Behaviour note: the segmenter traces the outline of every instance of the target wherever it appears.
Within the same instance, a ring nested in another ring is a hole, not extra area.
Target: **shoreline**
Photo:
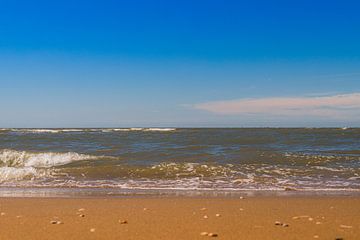
[[[235,198],[219,197],[160,197],[142,196],[116,198],[103,196],[91,198],[28,197],[0,197],[0,222],[1,230],[0,239],[132,239],[136,240],[145,239],[205,239],[209,238],[224,239],[345,239],[360,239],[360,196],[354,196],[248,196]],[[209,236],[210,232],[218,236]]]
[[[192,190],[178,189],[127,189],[105,188],[70,188],[57,187],[53,188],[43,187],[0,187],[0,198],[9,198],[13,197],[20,198],[24,197],[35,198],[39,197],[54,198],[99,198],[104,197],[108,198],[137,197],[173,197],[190,198],[194,197],[213,198],[228,198],[251,197],[322,197],[320,196],[328,197],[347,196],[360,197],[360,189],[327,189],[321,190],[317,189],[307,190],[288,189],[282,190],[266,190],[262,189],[240,190],[214,190],[196,189]]]

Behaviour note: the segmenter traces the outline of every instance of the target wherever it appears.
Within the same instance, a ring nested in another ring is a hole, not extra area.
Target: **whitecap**
[[[72,152],[62,153],[54,152],[36,153],[24,151],[19,151],[7,149],[0,151],[0,164],[10,167],[45,167],[45,168],[62,165],[76,161],[84,160],[95,159],[99,158],[99,156],[95,156],[83,154]]]

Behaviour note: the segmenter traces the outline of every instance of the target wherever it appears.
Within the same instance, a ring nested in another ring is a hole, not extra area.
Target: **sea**
[[[244,192],[355,192],[360,192],[360,128],[354,128],[93,128],[59,129],[7,129],[0,129],[0,196],[47,195],[75,194],[82,195],[98,193],[111,195],[132,194],[164,194],[168,193],[185,194],[218,193],[233,194]]]

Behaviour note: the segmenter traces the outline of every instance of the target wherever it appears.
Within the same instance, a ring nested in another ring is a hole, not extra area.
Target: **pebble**
[[[203,236],[214,237],[218,237],[218,234],[217,233],[213,233],[209,232],[211,233],[205,232],[201,232],[200,235]]]
[[[122,224],[128,224],[128,221],[126,220],[119,220],[119,223]]]
[[[239,199],[243,199],[245,198],[241,196],[240,198],[239,196]]]
[[[3,212],[0,213],[1,216],[5,216],[7,214]]]
[[[216,217],[220,217],[222,215],[218,214],[215,214]]]
[[[208,236],[211,237],[218,237],[218,234],[214,233],[208,233]]]
[[[307,218],[311,218],[307,215],[303,215],[299,216],[295,216],[291,219],[298,220],[296,219]]]
[[[206,215],[204,215],[203,218],[206,219],[209,217]]]
[[[51,224],[58,224],[56,225],[60,224],[63,224],[63,222],[55,220],[50,221]]]
[[[85,215],[84,214],[80,214],[79,217],[85,217]]]
[[[95,228],[91,228],[90,231],[91,232],[95,232],[96,229]]]
[[[144,211],[149,210],[147,208],[143,208]]]
[[[347,225],[340,225],[340,228],[350,229],[354,227]]]
[[[207,210],[207,208],[202,208],[199,210],[203,211]]]
[[[320,222],[316,222],[317,225],[323,224]]]
[[[241,211],[245,210],[243,208],[239,208],[240,212]]]
[[[275,221],[275,225],[285,227],[289,227],[289,224],[280,222],[279,221]]]
[[[308,219],[309,221],[313,221],[314,219],[310,217]]]
[[[80,211],[85,211],[85,209],[84,208],[81,208],[77,210],[79,211],[82,212]]]
[[[315,235],[312,237],[318,239],[320,237],[317,235]]]

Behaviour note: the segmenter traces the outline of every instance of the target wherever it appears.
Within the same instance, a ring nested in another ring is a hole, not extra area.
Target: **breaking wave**
[[[0,132],[9,132],[35,134],[49,134],[53,133],[57,134],[59,133],[80,132],[102,132],[106,133],[111,132],[130,132],[134,131],[145,132],[172,132],[178,130],[175,128],[101,128],[87,129],[89,128],[81,129],[20,129],[12,128],[14,129],[8,128],[1,128]]]
[[[11,167],[0,167],[0,182],[15,180],[15,181],[27,179],[30,180],[34,178],[38,173],[36,169],[32,167],[25,167],[21,168]]]
[[[24,151],[19,151],[7,149],[0,151],[0,165],[7,167],[36,167],[47,168],[67,164],[76,161],[96,159],[100,156],[95,156],[77,153],[73,152],[63,153],[50,152],[44,153],[36,153]]]

